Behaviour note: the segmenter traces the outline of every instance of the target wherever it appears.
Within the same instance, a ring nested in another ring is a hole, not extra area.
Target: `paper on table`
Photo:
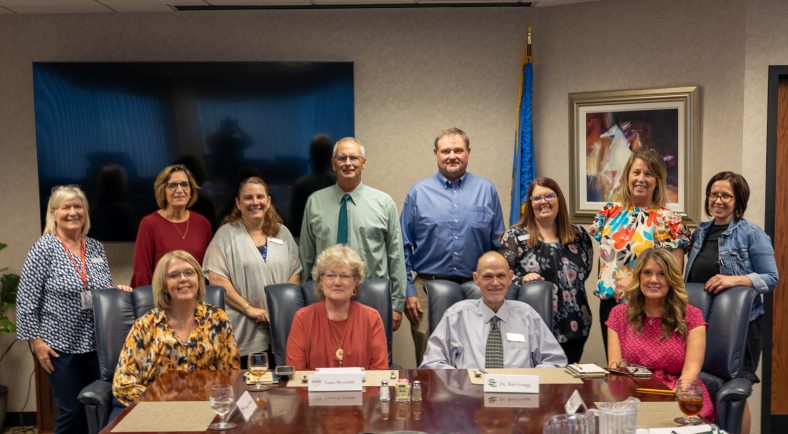
[[[245,381],[247,385],[250,385],[258,383],[263,384],[274,384],[276,383],[273,378],[273,374],[271,371],[267,371],[264,375],[256,376],[251,372],[247,371],[245,375]]]
[[[391,385],[399,379],[399,370],[366,370],[366,375],[363,384],[364,387],[379,386],[384,379]],[[314,373],[314,371],[296,371],[295,375],[287,382],[287,387],[308,387],[308,382],[303,380],[304,378],[308,377]]]
[[[503,369],[486,369],[487,373],[496,374],[519,375],[535,375],[539,376],[539,384],[582,384],[583,380],[574,377],[567,373],[564,368],[505,368]],[[467,370],[471,383],[477,385],[483,385],[483,379],[481,375],[477,377],[476,374],[480,370],[474,369]]]
[[[673,421],[677,417],[684,416],[679,409],[677,402],[647,402],[641,401],[639,405],[637,417],[637,426],[641,428],[677,428],[677,424]],[[601,402],[595,402],[596,407],[599,408]]]
[[[111,432],[161,432],[206,431],[216,415],[211,408],[209,401],[143,401],[136,404],[126,416],[113,428]]]
[[[648,429],[648,434],[687,434],[708,433],[713,431],[711,425],[705,424],[700,425],[687,426],[668,428],[654,428]]]

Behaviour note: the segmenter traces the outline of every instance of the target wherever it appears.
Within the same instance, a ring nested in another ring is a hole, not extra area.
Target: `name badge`
[[[308,392],[341,391],[361,391],[363,384],[363,374],[358,372],[354,373],[330,373],[316,372],[309,378],[308,387]]]
[[[485,374],[483,377],[484,386],[483,391],[486,393],[539,393],[539,377],[536,375],[518,375],[496,374]]]
[[[539,394],[500,393],[484,393],[484,406],[487,407],[512,408],[539,408]]]
[[[276,244],[281,245],[285,244],[284,243],[284,241],[280,239],[271,237],[269,237],[268,240],[269,241]]]
[[[91,259],[90,257],[90,262],[94,264],[100,264],[104,263],[104,262],[103,258],[99,257],[92,257]]]
[[[249,420],[256,410],[258,406],[252,397],[249,391],[245,391],[239,398],[236,403],[237,406],[241,414],[245,421],[249,421]]]
[[[90,291],[82,291],[80,294],[81,306],[82,310],[92,310],[93,308],[93,293]]]
[[[525,338],[523,334],[517,333],[506,333],[507,339],[510,342],[519,342],[523,343],[525,342]]]

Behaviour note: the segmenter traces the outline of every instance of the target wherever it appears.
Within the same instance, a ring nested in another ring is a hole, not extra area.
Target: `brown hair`
[[[735,204],[734,213],[737,220],[742,218],[746,210],[750,192],[749,186],[746,180],[742,175],[729,171],[724,171],[716,174],[709,180],[706,187],[705,208],[705,213],[711,217],[710,208],[710,195],[712,186],[716,181],[724,180],[729,182],[734,193]]]
[[[525,227],[529,233],[528,246],[532,248],[537,246],[541,241],[541,237],[536,224],[535,214],[531,200],[534,189],[538,186],[548,188],[554,191],[557,197],[558,207],[558,213],[556,218],[557,232],[558,237],[561,243],[565,245],[571,243],[577,238],[577,234],[571,224],[568,213],[568,208],[563,194],[557,182],[551,178],[545,177],[538,177],[532,181],[528,189],[525,204],[525,211],[520,220],[513,227]]]
[[[644,307],[645,299],[640,287],[640,277],[646,263],[650,260],[654,260],[664,274],[670,288],[666,297],[665,308],[662,318],[663,339],[668,339],[673,332],[677,332],[683,337],[687,336],[688,331],[685,319],[688,302],[688,296],[686,292],[683,277],[675,257],[670,251],[662,248],[651,248],[645,250],[638,255],[635,265],[632,281],[623,294],[628,303],[627,318],[629,323],[635,326],[638,333],[642,332],[645,315]]]
[[[278,234],[280,230],[280,226],[283,222],[281,217],[274,208],[273,202],[272,201],[264,217],[261,229],[266,236],[274,236]],[[256,184],[262,186],[265,190],[270,199],[269,188],[263,179],[257,176],[252,176],[242,180],[239,184],[236,196],[236,200],[240,200],[240,190],[247,184]],[[232,211],[226,216],[222,222],[222,224],[229,223],[237,220],[242,217],[240,210],[236,204]]]
[[[184,172],[187,176],[190,187],[190,199],[187,205],[187,208],[192,206],[197,201],[199,188],[195,179],[187,167],[181,164],[173,164],[161,170],[154,181],[153,187],[157,204],[162,211],[167,208],[166,194],[166,186],[172,174],[176,172]]]
[[[621,173],[619,185],[615,194],[616,200],[626,205],[632,205],[632,198],[629,189],[628,177],[632,166],[637,159],[643,161],[655,177],[657,182],[652,199],[654,206],[659,207],[663,207],[667,204],[666,187],[666,183],[667,173],[662,158],[656,150],[652,149],[639,149],[631,154],[624,168]]]

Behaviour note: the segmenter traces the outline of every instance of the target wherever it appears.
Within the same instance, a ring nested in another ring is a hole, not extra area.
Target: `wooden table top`
[[[471,384],[466,370],[442,370],[412,369],[400,371],[400,378],[422,381],[423,402],[398,403],[393,401],[394,392],[391,388],[392,402],[380,402],[378,387],[368,387],[362,392],[335,392],[309,393],[306,388],[289,388],[282,385],[272,386],[269,391],[251,393],[259,407],[247,423],[236,410],[229,419],[239,425],[228,433],[343,433],[409,431],[462,433],[467,432],[496,433],[541,433],[543,424],[553,415],[564,413],[564,405],[576,388],[588,406],[600,401],[620,401],[634,395],[643,401],[674,401],[672,396],[637,394],[636,387],[665,388],[658,380],[611,376],[605,378],[584,380],[582,384],[541,384],[539,395],[519,395],[522,404],[529,408],[495,407],[513,399],[511,394],[484,395],[482,386]],[[242,377],[243,371],[224,372],[210,371],[172,371],[163,375],[152,384],[142,398],[146,401],[185,401],[208,400],[210,386],[223,383],[234,385],[236,400],[247,388]],[[134,407],[131,406],[101,432],[108,433]],[[344,405],[335,406],[333,400]]]

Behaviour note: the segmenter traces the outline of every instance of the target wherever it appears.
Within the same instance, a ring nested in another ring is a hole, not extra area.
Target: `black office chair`
[[[391,282],[387,279],[366,279],[363,282],[356,300],[360,303],[376,309],[380,313],[386,335],[388,352],[388,361],[390,367],[393,364],[392,351],[392,314],[391,291]]]
[[[541,317],[547,326],[549,330],[553,331],[553,297],[554,283],[546,281],[532,281],[520,286],[517,291],[515,299],[529,304]]]
[[[84,405],[88,422],[89,434],[97,434],[108,422],[108,418],[112,410],[112,383],[119,356],[130,328],[136,319],[153,308],[152,287],[142,286],[134,290],[131,294],[112,288],[95,290],[93,294],[93,301],[97,354],[99,365],[99,379],[82,389],[77,399]],[[224,288],[220,286],[206,286],[205,302],[224,309]]]
[[[286,365],[286,346],[292,323],[294,316],[298,309],[310,304],[305,296],[305,291],[301,286],[293,284],[274,284],[265,287],[266,298],[268,307],[272,349],[277,366]]]
[[[480,288],[472,281],[461,285],[451,281],[439,280],[424,281],[429,300],[429,330],[431,335],[439,323],[447,309],[458,301],[481,298]],[[515,285],[510,286],[505,298],[509,300],[517,300],[525,302],[537,311],[550,328],[552,324],[552,284],[544,285],[545,282],[529,282],[524,291]]]
[[[687,283],[686,287],[690,303],[702,311],[708,325],[704,364],[700,376],[715,403],[717,424],[727,432],[733,434],[740,433],[745,401],[752,391],[752,384],[750,380],[738,377],[742,369],[746,344],[750,310],[757,295],[753,289],[745,287],[733,287],[714,295],[707,293],[703,288],[703,284]]]

